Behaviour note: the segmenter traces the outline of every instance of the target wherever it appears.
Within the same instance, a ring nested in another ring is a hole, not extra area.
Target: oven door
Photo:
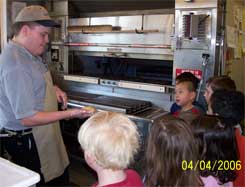
[[[84,159],[83,155],[83,151],[78,141],[77,135],[79,130],[81,126],[87,119],[87,118],[83,119],[79,119],[61,120],[61,128],[64,141],[65,145],[66,145],[67,151],[70,157],[73,158],[77,159],[82,160]],[[145,144],[152,122],[153,121],[129,115],[128,117],[133,121],[134,121],[137,126],[138,131],[140,138],[140,148],[137,155],[135,157],[135,161],[136,161],[132,167],[140,167],[139,163],[143,158],[144,153],[145,149]],[[77,104],[76,106],[69,104],[69,108],[79,107]],[[82,104],[80,107],[83,107]]]

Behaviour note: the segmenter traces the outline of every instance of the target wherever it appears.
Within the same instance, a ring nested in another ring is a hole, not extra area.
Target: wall
[[[245,92],[245,84],[244,80],[245,78],[244,74],[245,68],[245,41],[242,45],[242,37],[245,38],[245,0],[226,0],[226,7],[227,11],[226,16],[226,32],[226,43],[227,50],[226,51],[226,56],[225,73],[235,80],[237,87],[238,90],[243,92],[244,94]],[[232,42],[234,42],[235,47],[231,47]],[[230,31],[229,33],[229,29],[231,29]],[[233,41],[229,41],[232,40],[233,38]],[[242,22],[243,19],[243,24]]]
[[[6,19],[7,21],[6,16],[6,0],[0,0],[0,33],[1,49],[3,48],[7,41],[6,39],[5,39],[7,35],[6,28]]]

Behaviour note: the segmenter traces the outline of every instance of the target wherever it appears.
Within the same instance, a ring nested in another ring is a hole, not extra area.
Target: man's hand
[[[70,114],[70,118],[80,118],[80,119],[92,116],[94,114],[95,110],[96,109],[92,110],[94,111],[88,110],[85,108],[79,108],[81,109],[76,108],[74,109],[69,109]]]
[[[66,93],[59,88],[60,87],[55,86],[54,87],[56,94],[57,101],[60,103],[62,103],[62,108],[64,111],[67,107],[67,102],[68,102]]]

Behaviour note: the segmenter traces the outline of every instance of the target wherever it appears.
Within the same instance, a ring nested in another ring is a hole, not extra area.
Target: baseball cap
[[[59,24],[52,20],[48,13],[48,12],[43,6],[37,5],[30,5],[32,6],[27,6],[22,9],[18,14],[14,21],[14,23],[23,22],[35,22],[46,27],[60,27],[60,24]]]

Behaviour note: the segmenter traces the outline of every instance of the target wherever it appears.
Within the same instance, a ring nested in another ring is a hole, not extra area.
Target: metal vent
[[[205,40],[206,36],[206,19],[210,16],[208,15],[203,15],[205,14],[199,15],[195,15],[192,13],[188,14],[190,15],[183,15],[183,33],[182,33],[184,38],[192,39],[195,38],[199,40]]]
[[[206,34],[207,23],[206,21],[209,16],[210,15],[199,15],[198,28],[198,36],[197,36],[199,40],[205,40],[206,38],[206,36],[207,32]]]

